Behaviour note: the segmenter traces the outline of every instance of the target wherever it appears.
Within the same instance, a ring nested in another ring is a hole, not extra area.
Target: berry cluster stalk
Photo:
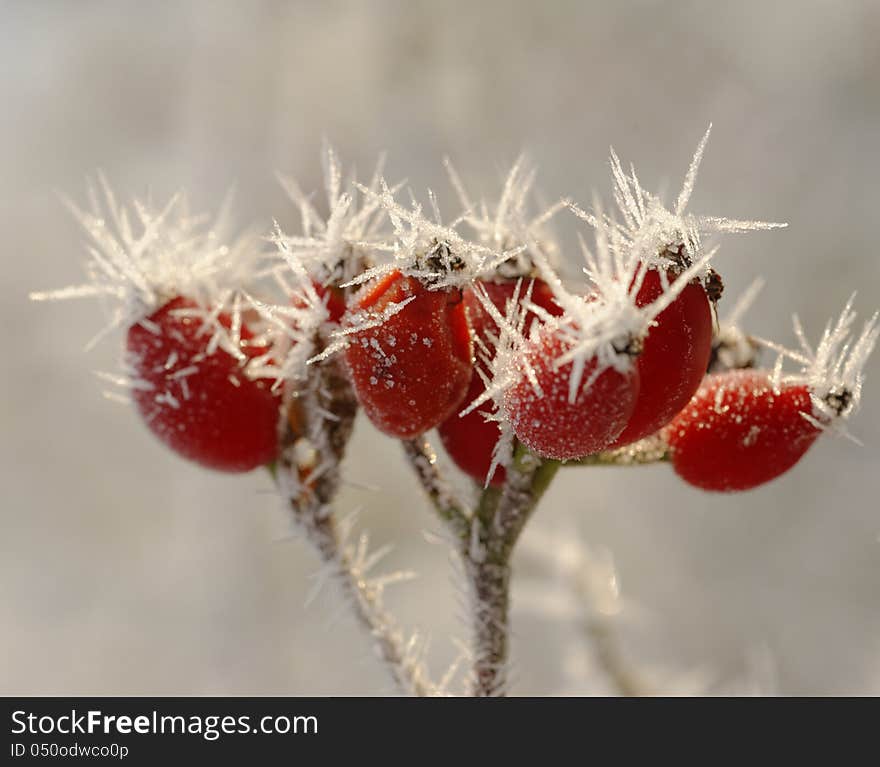
[[[472,638],[471,655],[470,694],[475,697],[502,696],[506,694],[509,647],[509,612],[511,575],[510,560],[516,543],[525,525],[550,483],[560,464],[537,457],[521,445],[517,446],[504,485],[498,488],[490,487],[483,490],[475,507],[469,510],[454,499],[437,465],[436,456],[428,441],[424,437],[403,442],[408,460],[441,519],[446,523],[462,563],[468,594],[469,616]]]

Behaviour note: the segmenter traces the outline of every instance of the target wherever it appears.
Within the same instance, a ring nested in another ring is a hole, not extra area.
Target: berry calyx
[[[637,362],[640,378],[639,395],[630,420],[611,448],[627,445],[654,433],[669,422],[688,402],[697,390],[707,368],[712,349],[713,324],[711,307],[703,285],[697,279],[689,281],[672,303],[657,316],[644,341]],[[645,273],[643,282],[636,296],[636,306],[643,307],[652,303],[664,293],[660,272],[655,267]],[[674,282],[677,276],[673,270],[668,270],[669,282]]]
[[[675,472],[689,484],[709,491],[742,491],[761,485],[785,473],[800,460],[822,431],[814,422],[805,417],[815,418],[810,391],[806,385],[783,384],[775,389],[767,371],[732,370],[708,376],[692,400],[663,431],[671,452],[671,459]]]
[[[472,374],[472,344],[461,290],[456,288],[429,289],[418,279],[394,270],[366,286],[356,295],[343,321],[349,340],[344,355],[354,389],[367,415],[376,427],[389,435],[401,438],[412,438],[436,426],[453,412],[463,400]]]
[[[193,301],[178,295],[128,330],[126,361],[133,379],[132,398],[146,425],[165,444],[183,457],[212,469],[228,472],[244,472],[276,460],[279,448],[280,397],[272,390],[273,379],[250,379],[247,368],[249,361],[265,353],[265,347],[252,344],[254,334],[243,324],[236,336],[240,339],[238,359],[223,348],[209,349],[211,333],[204,328],[204,317],[198,316],[198,305]],[[226,330],[232,326],[232,318],[222,313],[217,320]]]

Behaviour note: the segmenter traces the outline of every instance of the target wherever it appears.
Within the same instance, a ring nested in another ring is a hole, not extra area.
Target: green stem
[[[589,455],[577,460],[565,462],[564,466],[631,466],[646,465],[671,461],[671,456],[668,445],[658,437],[652,436],[630,445],[613,450],[600,452]]]
[[[467,541],[463,541],[461,551],[471,592],[474,658],[472,694],[478,697],[506,695],[509,645],[509,617],[511,576],[510,559],[516,542],[526,523],[549,485],[559,466],[557,462],[543,460],[528,451],[524,446],[517,444],[504,486],[500,488],[488,488],[482,492],[474,517],[475,528]]]

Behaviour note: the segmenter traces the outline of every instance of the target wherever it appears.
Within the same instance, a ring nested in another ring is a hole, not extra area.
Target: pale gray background
[[[81,352],[102,317],[94,304],[29,305],[26,292],[79,280],[81,236],[55,195],[59,190],[81,199],[86,175],[102,166],[121,192],[190,190],[196,203],[213,207],[235,182],[241,222],[295,221],[272,176],[276,169],[297,174],[308,188],[319,185],[318,151],[324,134],[365,170],[380,149],[391,151],[390,173],[449,198],[439,158],[449,152],[475,187],[491,193],[500,172],[524,147],[540,165],[548,195],[608,192],[606,149],[612,142],[652,186],[677,183],[707,122],[715,124],[693,210],[790,221],[790,230],[726,241],[719,263],[733,295],[761,272],[769,284],[750,320],[763,334],[790,341],[789,314],[797,309],[813,334],[855,287],[863,313],[880,305],[877,212],[880,196],[880,2],[361,2],[0,2],[0,239],[3,253],[0,592],[0,690],[4,693],[216,693],[365,694],[389,689],[366,644],[328,591],[308,610],[303,605],[317,561],[301,543],[289,539],[284,518],[264,476],[224,477],[191,467],[162,450],[130,412],[102,399],[92,370],[112,368],[116,342]],[[562,472],[527,538],[564,522],[615,553],[624,590],[646,618],[625,630],[630,651],[673,676],[699,667],[724,679],[738,677],[756,651],[774,660],[777,690],[793,694],[880,693],[880,472],[880,368],[874,359],[856,431],[867,447],[824,438],[791,475],[755,493],[725,497],[706,496],[681,485],[667,469]],[[364,506],[361,520],[379,542],[397,543],[388,565],[417,569],[422,577],[397,591],[392,602],[407,624],[431,631],[436,671],[455,654],[448,635],[459,634],[444,551],[421,534],[433,524],[399,458],[398,449],[361,423],[349,465],[350,480],[381,485],[379,493],[349,488],[343,507]],[[517,693],[550,693],[573,688],[557,669],[573,631],[516,609]],[[581,692],[607,690],[597,676]]]

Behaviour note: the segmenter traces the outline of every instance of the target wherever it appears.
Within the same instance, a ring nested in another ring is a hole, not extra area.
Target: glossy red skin
[[[454,412],[465,396],[473,369],[471,337],[461,293],[458,289],[429,290],[416,279],[396,271],[367,286],[357,295],[343,324],[355,322],[364,311],[380,313],[391,304],[400,303],[414,295],[415,299],[379,326],[352,334],[345,355],[350,378],[363,409],[374,425],[386,434],[403,439],[413,438],[433,428]]]
[[[270,390],[273,380],[252,380],[245,375],[239,362],[221,348],[207,356],[203,353],[210,336],[201,330],[201,318],[176,316],[174,310],[195,308],[196,303],[178,296],[146,318],[162,330],[158,335],[140,323],[132,326],[127,333],[127,360],[136,378],[151,385],[149,390],[133,388],[132,398],[146,425],[164,444],[183,457],[209,468],[226,472],[245,472],[274,461],[279,451],[280,397]],[[243,352],[252,358],[264,351],[244,345]],[[173,375],[195,365],[199,370],[182,378]],[[242,327],[242,339],[247,342],[252,336],[246,327]],[[229,326],[229,318],[221,315],[220,321]]]
[[[662,432],[670,447],[673,466],[677,474],[688,483],[705,490],[722,492],[746,490],[763,484],[783,474],[799,461],[821,432],[800,414],[813,414],[809,391],[803,386],[784,385],[779,393],[774,393],[767,372],[748,370],[735,370],[707,376],[694,398]]]
[[[585,365],[581,385],[574,402],[569,402],[569,381],[572,368],[571,362],[556,369],[553,364],[567,349],[555,328],[547,327],[528,343],[526,358],[535,371],[543,396],[537,394],[525,376],[504,395],[503,407],[519,440],[539,455],[558,460],[572,460],[605,449],[621,432],[632,414],[639,391],[639,374],[635,364],[627,374],[608,367],[588,387],[584,387],[597,367],[594,359]]]
[[[494,411],[491,402],[484,404],[462,417],[456,412],[437,427],[440,439],[446,451],[458,468],[481,484],[485,483],[491,463],[494,449],[498,441],[500,432],[497,424],[484,420],[484,415]],[[462,403],[462,408],[482,394],[485,389],[482,379],[475,373]],[[501,466],[497,466],[488,484],[496,487],[502,485],[506,477],[506,470]]]
[[[655,433],[685,407],[699,387],[706,371],[711,353],[713,324],[711,308],[703,286],[697,281],[692,281],[656,319],[657,324],[650,329],[637,362],[640,376],[640,390],[634,411],[625,429],[610,447],[614,448],[626,445]],[[658,270],[649,270],[637,295],[636,302],[638,306],[647,306],[663,293]]]
[[[438,426],[438,433],[446,451],[459,468],[478,482],[485,483],[499,435],[498,424],[485,419],[484,415],[491,414],[494,409],[492,402],[487,402],[464,416],[454,413]],[[464,301],[473,336],[478,337],[490,352],[494,351],[497,334],[497,325],[471,288],[464,290]],[[507,300],[513,297],[517,281],[489,282],[480,281],[491,301],[501,314],[505,313]],[[532,281],[531,301],[557,317],[562,311],[553,299],[552,291],[542,280],[536,279]],[[475,369],[463,402],[463,407],[474,401],[486,390],[482,378]],[[501,486],[506,479],[506,470],[500,466],[494,470],[489,486]],[[520,297],[524,297],[530,282],[524,280],[520,287]],[[539,318],[532,314],[529,324]]]

